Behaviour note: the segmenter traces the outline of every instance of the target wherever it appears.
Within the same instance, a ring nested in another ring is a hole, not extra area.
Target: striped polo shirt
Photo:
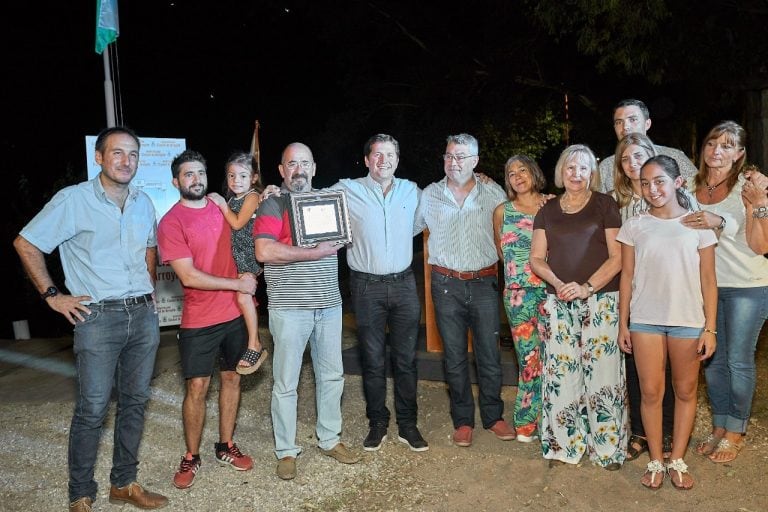
[[[342,304],[338,283],[338,262],[336,254],[318,260],[293,262],[284,264],[265,263],[264,274],[267,286],[268,309],[314,309],[334,307]],[[272,196],[266,199],[259,207],[254,224],[254,239],[262,238],[271,239],[283,244],[294,245],[289,216],[290,194],[284,187],[280,197]]]

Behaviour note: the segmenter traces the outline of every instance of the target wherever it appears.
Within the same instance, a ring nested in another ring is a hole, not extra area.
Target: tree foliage
[[[768,3],[764,0],[702,0],[694,3],[684,0],[647,0],[643,1],[617,0],[570,0],[566,1],[525,2],[531,13],[560,42],[573,40],[582,53],[596,57],[598,71],[605,73],[617,67],[630,76],[640,76],[652,83],[657,84],[700,77],[704,80],[712,80],[719,86],[738,87],[745,77],[764,81],[767,76],[765,27],[768,22]]]

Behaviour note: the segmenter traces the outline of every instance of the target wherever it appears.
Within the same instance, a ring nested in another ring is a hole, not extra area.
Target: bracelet
[[[704,328],[703,331],[706,332],[710,333],[714,335],[717,335],[717,331],[712,329]]]
[[[764,206],[759,206],[761,207],[754,208],[753,211],[753,218],[759,219],[760,218],[768,218],[768,207]]]

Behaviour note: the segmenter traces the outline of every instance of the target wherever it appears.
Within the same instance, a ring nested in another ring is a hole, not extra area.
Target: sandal
[[[648,444],[646,438],[633,434],[630,438],[627,448],[627,452],[626,461],[632,461],[638,458],[642,454],[648,451]],[[639,448],[635,448],[636,444]]]
[[[690,485],[686,486],[683,482],[683,475],[690,475],[688,468],[682,458],[681,458],[670,461],[666,466],[667,472],[670,478],[670,481],[676,490],[690,490],[693,486],[693,482],[691,477]],[[673,475],[672,471],[676,473],[677,481]]]
[[[727,463],[734,460],[745,445],[745,442],[743,436],[741,441],[734,443],[725,438],[722,438],[717,445],[717,447],[709,456],[710,460],[716,463]],[[725,454],[725,458],[718,459],[712,458],[719,454]]]
[[[708,456],[714,452],[722,438],[722,436],[717,436],[712,433],[710,433],[706,439],[702,442],[697,445],[696,451],[699,455]]]
[[[652,460],[647,465],[646,470],[641,481],[642,485],[649,489],[654,490],[661,488],[664,480],[665,472],[664,467],[660,460]],[[645,481],[646,476],[650,476],[650,481]],[[657,475],[659,478],[658,485],[656,482]]]
[[[266,349],[259,351],[248,349],[241,356],[240,360],[249,363],[247,366],[238,364],[236,368],[236,373],[243,375],[248,375],[254,373],[261,365],[265,359],[268,353]]]

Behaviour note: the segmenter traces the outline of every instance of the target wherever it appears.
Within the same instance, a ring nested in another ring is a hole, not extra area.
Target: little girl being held
[[[253,224],[255,213],[263,198],[263,189],[254,156],[244,152],[236,152],[229,157],[225,165],[229,201],[217,193],[207,195],[221,210],[232,229],[232,251],[239,275],[248,272],[257,276],[263,271],[255,256],[253,234]],[[247,348],[241,357],[236,368],[237,373],[245,375],[255,372],[261,365],[268,354],[259,341],[257,303],[253,296],[238,292],[238,303],[244,318],[248,334]]]
[[[654,490],[662,485],[666,470],[674,487],[689,490],[693,485],[693,480],[683,459],[695,419],[699,368],[701,361],[713,355],[716,345],[717,288],[715,274],[715,248],[717,238],[713,230],[692,230],[680,222],[689,212],[690,202],[683,190],[684,181],[674,159],[661,155],[648,159],[641,169],[641,185],[643,197],[649,207],[648,211],[628,219],[620,230],[616,240],[622,243],[622,267],[620,289],[619,345],[625,353],[633,353],[640,383],[642,419],[651,459],[640,483]],[[675,394],[674,430],[671,454],[665,468],[662,462],[662,399],[665,388],[664,370],[668,357],[670,363]]]

